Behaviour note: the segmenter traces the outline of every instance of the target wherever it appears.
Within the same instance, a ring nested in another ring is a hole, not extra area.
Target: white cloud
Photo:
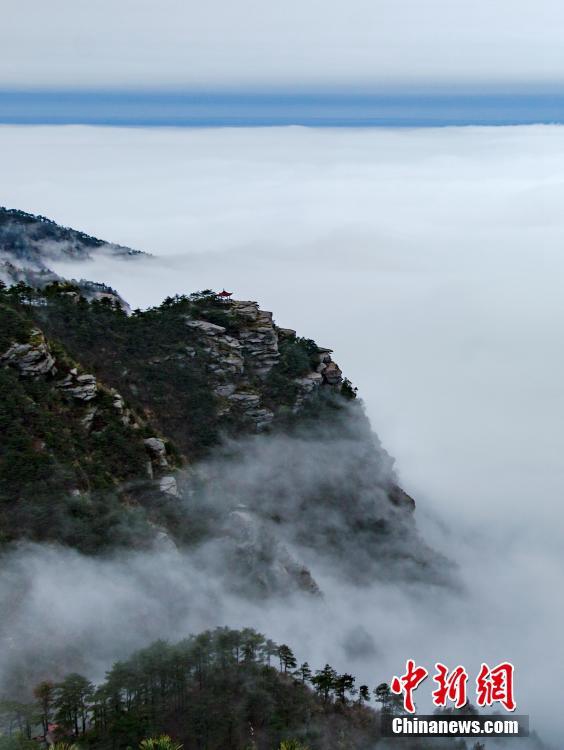
[[[47,4],[37,0],[7,1],[0,28],[0,86],[185,86],[189,87],[275,85],[303,86],[382,85],[398,83],[477,82],[482,85],[497,82],[563,81],[564,7],[556,0],[474,0],[292,0],[282,3],[254,0],[210,0],[204,3],[193,0],[123,0],[119,1],[53,0]]]
[[[460,563],[468,596],[427,599],[377,587],[368,594],[337,589],[328,602],[333,625],[324,641],[312,643],[312,623],[326,620],[316,612],[303,613],[301,626],[291,614],[272,616],[278,638],[295,633],[320,659],[350,625],[349,611],[386,646],[373,667],[388,670],[403,657],[469,661],[510,657],[516,663],[519,697],[537,727],[557,705],[558,677],[547,673],[563,659],[559,591],[563,566],[561,493],[564,444],[561,327],[564,311],[561,281],[564,270],[564,127],[419,130],[415,131],[271,129],[261,130],[120,130],[85,128],[2,128],[3,175],[0,204],[37,212],[110,240],[156,253],[154,261],[109,261],[57,269],[112,283],[135,305],[155,304],[166,294],[223,286],[272,310],[278,322],[335,349],[335,358],[360,389],[375,427],[387,449],[396,456],[404,486],[417,497],[419,522],[428,538]],[[546,696],[535,688],[546,678],[552,686]],[[267,629],[271,621],[267,611],[258,625]]]

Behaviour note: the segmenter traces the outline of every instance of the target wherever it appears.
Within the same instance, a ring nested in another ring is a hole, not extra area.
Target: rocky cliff
[[[129,314],[119,300],[111,296],[88,297],[78,285],[60,280],[34,288],[24,283],[0,287],[0,429],[3,435],[0,453],[0,542],[10,545],[22,539],[66,544],[94,554],[113,548],[163,546],[172,551],[190,550],[201,565],[210,565],[231,576],[233,586],[254,594],[303,589],[316,594],[315,563],[322,558],[341,574],[359,581],[376,575],[438,578],[436,559],[419,538],[413,520],[414,501],[399,488],[392,461],[372,432],[353,388],[333,359],[331,350],[282,327],[255,302],[225,299],[209,290],[167,299],[158,307]]]

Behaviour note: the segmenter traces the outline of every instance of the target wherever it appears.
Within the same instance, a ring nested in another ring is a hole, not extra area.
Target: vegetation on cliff
[[[147,739],[166,733],[187,750],[273,750],[279,747],[362,750],[380,745],[380,712],[398,715],[404,713],[401,697],[392,694],[386,682],[373,687],[358,683],[353,675],[339,673],[328,664],[316,670],[307,663],[298,664],[291,648],[285,644],[278,644],[252,629],[237,630],[217,628],[186,639],[174,645],[159,641],[112,666],[102,684],[96,686],[80,674],[69,674],[56,683],[45,679],[34,688],[34,702],[5,701],[0,703],[0,725],[8,737],[0,745],[1,750],[26,750],[26,739],[47,734],[54,740],[77,743],[77,747],[98,750],[160,746],[156,740]],[[404,740],[404,747],[424,750],[434,747],[433,742]],[[448,750],[464,750],[466,744],[460,740],[443,740],[441,746]],[[379,710],[370,708],[372,702]]]
[[[292,408],[301,392],[300,379],[317,364],[315,343],[295,336],[280,343],[248,341],[256,328],[275,338],[274,324],[265,325],[258,308],[242,308],[243,312],[208,292],[166,299],[159,307],[127,315],[118,302],[106,298],[88,302],[74,285],[55,283],[40,291],[21,283],[10,287],[0,284],[0,426],[4,435],[0,449],[0,540],[28,539],[59,541],[90,553],[116,544],[141,546],[152,536],[151,524],[175,526],[182,534],[181,512],[153,480],[179,466],[199,461],[225,437],[252,433],[265,426],[302,419]],[[326,405],[339,409],[339,385],[307,394],[312,405],[308,414],[320,416]],[[147,449],[161,442],[165,452],[157,457]],[[190,535],[198,535],[198,525],[191,519]],[[269,370],[266,378],[257,371],[257,363]]]

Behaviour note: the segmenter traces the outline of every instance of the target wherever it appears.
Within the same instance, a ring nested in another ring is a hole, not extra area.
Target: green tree
[[[356,691],[354,687],[355,679],[352,675],[346,673],[337,676],[334,681],[334,688],[337,699],[343,704],[346,704],[347,700],[347,693],[354,694]]]
[[[312,684],[317,692],[322,698],[324,703],[328,703],[331,693],[335,687],[335,682],[337,678],[337,672],[328,664],[321,670],[317,670],[315,675],[311,680]]]
[[[31,739],[32,733],[32,726],[37,723],[36,709],[34,705],[12,700],[0,700],[0,729],[4,729],[9,737],[18,737],[23,741]]]
[[[293,669],[297,666],[297,662],[294,655],[292,651],[286,644],[282,644],[278,649],[278,655],[280,662],[280,671],[286,673],[289,669]]]
[[[390,687],[387,683],[381,683],[374,689],[375,701],[381,704],[381,710],[386,713],[399,714],[404,712],[402,699],[401,696],[392,693]]]
[[[248,662],[256,661],[258,653],[259,653],[264,642],[264,637],[259,633],[249,628],[245,628],[242,632],[242,647],[243,659]]]
[[[164,735],[154,738],[147,738],[141,741],[139,745],[140,750],[182,750],[183,745],[175,742],[169,735]]]
[[[266,639],[263,648],[264,657],[269,667],[271,664],[271,659],[278,654],[278,646],[274,641],[270,639]]]
[[[296,673],[300,678],[303,685],[304,684],[310,681],[312,676],[312,672],[308,663],[309,662],[304,662],[299,668]]]
[[[358,692],[358,701],[359,705],[370,702],[370,691],[368,685],[360,685]]]
[[[75,736],[84,735],[86,731],[86,724],[90,709],[90,701],[93,695],[94,687],[86,678],[76,673],[72,673],[66,677],[64,681],[57,685],[55,705],[57,711],[56,719],[64,726],[74,732]]]
[[[44,736],[48,731],[48,726],[51,721],[55,697],[55,687],[53,683],[49,681],[43,681],[36,686],[33,692],[37,702],[40,713]]]

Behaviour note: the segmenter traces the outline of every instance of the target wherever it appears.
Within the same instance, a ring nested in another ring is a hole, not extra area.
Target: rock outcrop
[[[271,312],[260,310],[258,303],[250,301],[239,301],[235,300],[230,303],[232,309],[236,316],[242,319],[245,323],[241,329],[239,336],[248,370],[261,378],[265,377],[279,361],[278,336],[272,320],[273,316]]]
[[[265,521],[241,504],[229,513],[224,528],[224,535],[233,542],[229,553],[232,558],[232,565],[241,569],[244,580],[252,581],[254,587],[258,586],[267,592],[290,593],[297,590],[320,596],[320,590],[309,570],[293,556],[285,544],[281,543]]]
[[[152,465],[159,469],[169,469],[169,465],[166,454],[166,445],[162,439],[155,437],[144,439],[144,444],[150,456]]]
[[[38,329],[32,329],[29,343],[20,343],[14,342],[0,357],[0,365],[15,367],[23,377],[33,378],[56,375],[55,360],[43,335]]]
[[[214,392],[219,400],[218,414],[223,417],[231,415],[246,422],[259,432],[267,428],[276,418],[275,411],[265,401],[265,384],[281,360],[281,346],[292,341],[297,341],[296,332],[292,329],[278,327],[274,322],[272,312],[261,310],[256,301],[229,300],[222,303],[223,312],[234,322],[230,328],[201,318],[186,317],[186,325],[198,338],[204,354],[210,361],[207,367],[214,384]],[[310,371],[292,379],[296,394],[290,409],[297,414],[306,402],[322,387],[338,391],[343,381],[341,370],[331,357],[332,350],[319,347],[313,357]],[[195,355],[195,349],[188,347],[190,357]]]
[[[148,473],[150,478],[156,480],[156,484],[160,492],[175,498],[180,497],[179,487],[176,477],[171,473],[173,468],[170,464],[167,455],[167,450],[165,441],[157,437],[150,437],[143,440],[149,458]]]
[[[236,570],[255,590],[320,593],[313,576],[317,557],[324,554],[348,575],[374,575],[383,555],[414,560],[415,568],[427,563],[413,529],[413,500],[398,487],[387,457],[372,436],[353,389],[332,357],[333,351],[274,323],[272,312],[261,310],[256,301],[225,299],[208,291],[166,299],[161,306],[128,317],[112,298],[94,298],[90,305],[77,286],[59,282],[43,289],[0,287],[1,344],[0,375],[17,408],[4,408],[13,424],[8,440],[15,447],[26,441],[26,466],[35,467],[23,503],[10,505],[9,533],[19,539],[37,516],[31,539],[76,537],[87,551],[107,543],[143,546],[160,534],[169,535],[174,545],[218,544],[220,563]],[[62,520],[47,528],[40,522],[49,507],[57,508]],[[49,487],[39,487],[34,477],[55,476]],[[4,481],[5,497],[23,492]],[[39,511],[20,520],[17,512],[38,506]]]
[[[78,374],[77,368],[72,368],[67,375],[57,386],[64,394],[79,401],[88,402],[96,398],[98,389],[97,381],[94,375],[90,374]]]

